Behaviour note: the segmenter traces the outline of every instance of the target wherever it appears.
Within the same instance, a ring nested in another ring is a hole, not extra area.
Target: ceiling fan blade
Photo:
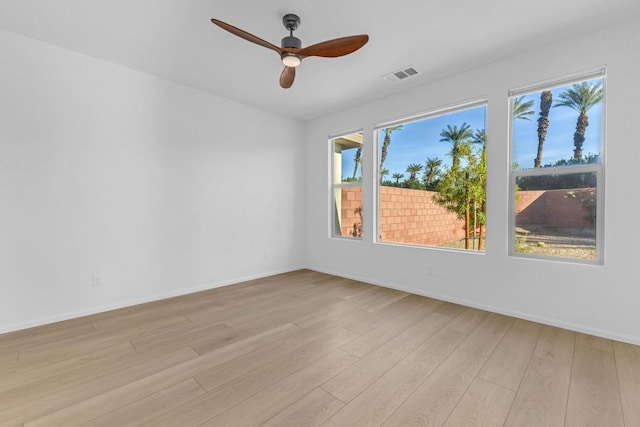
[[[267,48],[271,49],[281,54],[281,48],[270,43],[264,40],[245,31],[224,22],[216,19],[211,19],[212,23],[224,29],[233,34],[246,40]]]
[[[294,81],[296,72],[294,67],[286,67],[286,65],[282,72],[280,78],[280,83],[281,87],[286,89],[291,87]]]
[[[359,49],[367,43],[369,39],[368,35],[354,35],[335,39],[323,42],[303,48],[298,53],[305,57],[313,56],[324,57],[338,57],[349,54]]]

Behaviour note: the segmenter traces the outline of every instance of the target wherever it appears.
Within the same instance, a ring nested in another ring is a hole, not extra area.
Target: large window
[[[604,121],[604,70],[577,79],[517,90],[510,92],[511,114],[511,241],[510,254],[518,256],[570,260],[589,263],[602,263],[603,209]]]
[[[362,158],[363,136],[362,131],[336,137],[330,140],[332,169],[331,174],[331,201],[332,237],[362,238],[362,216],[363,212],[362,191]]]
[[[378,238],[379,242],[483,251],[485,242],[486,182],[486,101],[482,100],[442,110],[413,119],[384,124],[375,130],[378,146]]]

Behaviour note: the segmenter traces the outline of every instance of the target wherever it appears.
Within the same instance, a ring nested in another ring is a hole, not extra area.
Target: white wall
[[[307,255],[310,268],[521,317],[640,344],[640,281],[637,267],[639,263],[638,190],[640,183],[640,145],[637,141],[640,96],[639,71],[640,20],[596,31],[574,40],[563,40],[497,63],[448,78],[405,93],[313,121],[307,127]],[[508,257],[508,104],[508,89],[595,69],[604,65],[608,66],[607,89],[607,152],[605,219],[604,266],[582,265]],[[372,134],[374,124],[483,96],[488,96],[488,198],[486,255],[423,248],[403,247],[374,243],[372,175],[375,167]],[[327,135],[360,128],[365,130],[364,176],[365,236],[362,242],[329,239],[328,154]]]
[[[148,300],[303,267],[303,214],[302,124],[208,94],[69,51],[0,31],[0,242],[0,332],[12,330]],[[92,287],[92,275],[101,275],[102,287]]]

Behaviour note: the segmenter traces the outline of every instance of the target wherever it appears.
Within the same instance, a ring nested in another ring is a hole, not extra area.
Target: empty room
[[[638,275],[639,144],[635,141],[640,99],[640,3],[636,0],[510,0],[297,2],[292,0],[202,1],[0,0],[0,426],[517,426],[640,426],[640,282]]]

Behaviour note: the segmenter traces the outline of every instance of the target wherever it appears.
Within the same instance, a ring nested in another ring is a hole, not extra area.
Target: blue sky
[[[448,125],[460,127],[465,123],[469,124],[472,130],[479,129],[485,129],[486,117],[486,106],[472,108],[404,124],[402,129],[394,131],[391,135],[391,141],[383,168],[390,170],[387,179],[392,179],[393,173],[401,173],[408,177],[407,166],[412,163],[425,164],[427,158],[438,158],[443,160],[443,166],[451,164],[451,158],[446,154],[452,146],[448,143],[442,142],[440,134]],[[350,153],[346,155],[343,151],[342,162],[343,176],[349,176],[353,173],[354,161],[354,155]],[[379,130],[379,143],[381,147],[384,137],[384,130]],[[419,174],[420,179],[423,174]]]
[[[472,130],[485,129],[486,117],[486,106],[481,106],[444,115],[404,124],[402,130],[397,130],[392,133],[386,161],[383,166],[390,171],[387,178],[391,180],[394,173],[401,173],[408,177],[406,169],[409,164],[414,163],[425,164],[427,158],[438,158],[443,160],[443,166],[451,165],[451,158],[446,154],[452,148],[449,143],[440,141],[440,134],[448,125],[461,127],[465,122],[470,125]],[[384,137],[384,132],[380,129],[379,142],[381,147]]]
[[[449,166],[452,160],[447,154],[451,147],[449,143],[441,142],[440,134],[448,125],[461,127],[465,121],[473,129],[486,129],[486,106],[481,106],[404,124],[403,129],[393,132],[384,168],[390,170],[387,179],[392,179],[393,173],[403,173],[407,179],[406,167],[412,163],[426,164],[426,158],[438,158],[443,160],[443,166]],[[552,107],[549,116],[550,124],[544,145],[542,163],[547,164],[562,159],[570,159],[573,155],[573,137],[578,113],[568,107]],[[516,120],[513,124],[513,145],[512,160],[518,163],[521,168],[532,168],[537,151],[538,139],[537,132],[540,98],[540,91],[525,96],[525,101],[534,100],[534,114],[530,115],[531,120]],[[590,153],[599,154],[601,149],[602,131],[602,103],[589,110],[589,124],[583,149],[584,157]],[[354,167],[353,154],[344,154],[343,159],[343,176],[351,176]],[[552,89],[554,104],[559,98],[559,94],[572,85],[568,85]],[[379,141],[381,147],[384,134],[380,129]],[[488,144],[491,144],[490,134]],[[378,158],[381,150],[379,146]]]
[[[572,158],[574,149],[573,140],[578,113],[572,109],[565,107],[552,107],[549,113],[549,124],[548,133],[543,146],[542,165],[549,164],[559,160]],[[534,114],[529,116],[533,120],[515,120],[513,124],[513,145],[512,160],[518,163],[521,168],[533,168],[534,162],[537,152],[538,140],[537,129],[538,125],[537,120],[539,116],[540,92],[536,92],[525,97],[524,101],[534,100]],[[586,130],[583,148],[583,158],[590,154],[600,154],[602,137],[602,102],[588,111],[589,125]],[[554,104],[559,98],[559,94],[572,85],[568,85],[552,89],[553,100]],[[599,79],[595,79],[588,82],[595,83]]]

